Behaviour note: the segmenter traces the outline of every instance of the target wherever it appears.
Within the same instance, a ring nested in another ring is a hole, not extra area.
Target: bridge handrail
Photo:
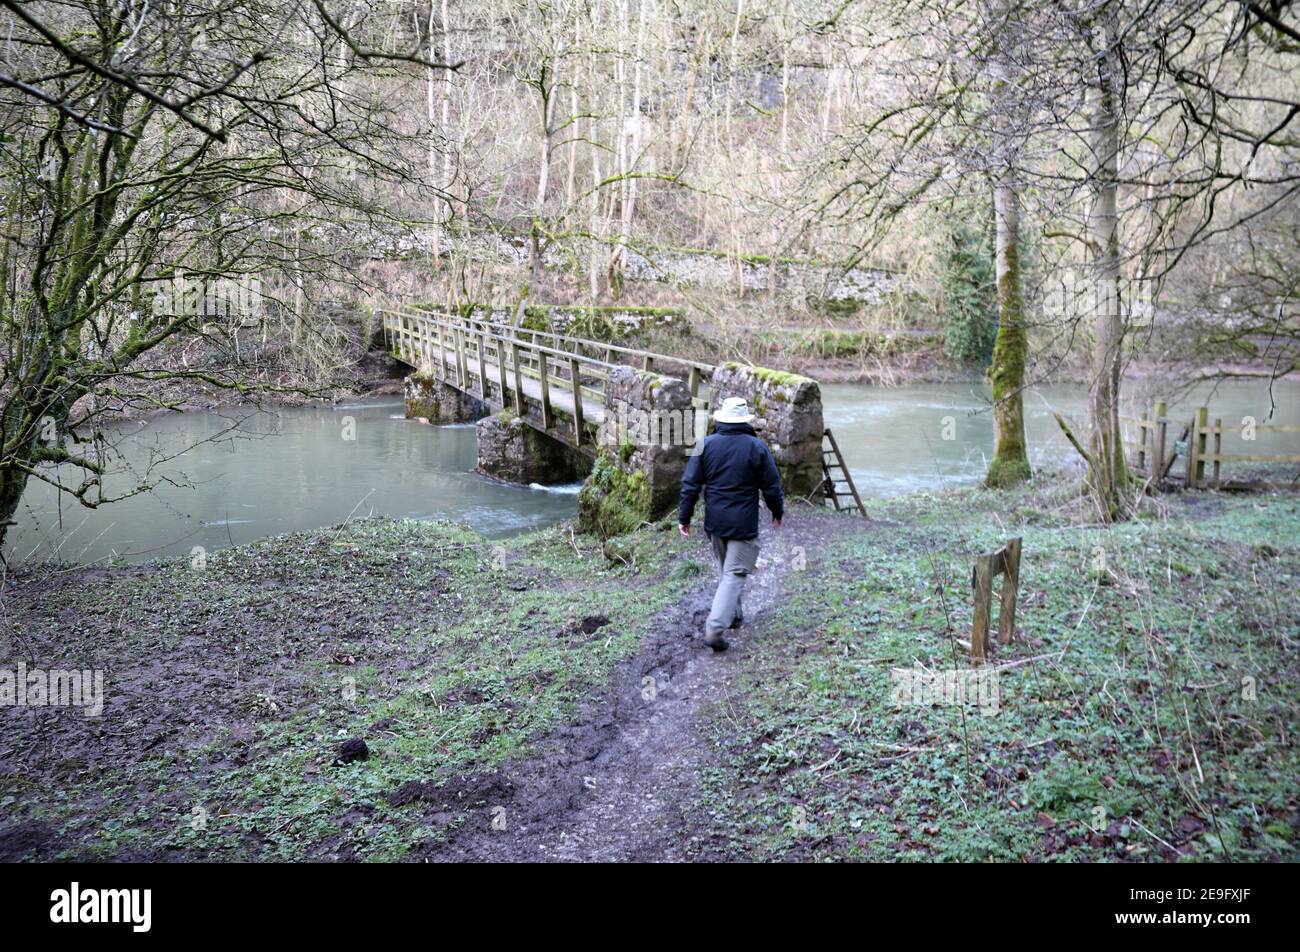
[[[458,322],[465,324],[477,324],[506,330],[513,336],[524,334],[545,336],[554,340],[568,342],[610,352],[615,352],[658,361],[663,361],[695,369],[709,375],[716,369],[716,365],[688,358],[628,347],[621,345],[546,331],[523,328],[479,318],[444,315],[410,305],[404,305],[405,310],[379,309],[388,313],[413,314],[438,320]]]
[[[450,329],[473,330],[473,333],[484,334],[490,338],[505,343],[514,343],[535,352],[539,352],[565,359],[575,359],[587,365],[595,365],[612,370],[627,365],[613,364],[572,351],[561,350],[538,344],[520,337],[503,335],[493,329],[501,326],[479,321],[469,322],[485,325],[485,330],[475,330],[466,327],[466,322],[458,318],[444,318],[436,316],[430,312],[418,311],[414,314],[386,309],[378,309],[383,312],[399,317],[416,317]]]
[[[604,392],[583,385],[583,376],[607,382],[612,371],[624,366],[585,355],[579,350],[559,350],[515,334],[506,326],[419,310],[405,311],[379,307],[386,341],[396,358],[436,373],[438,379],[474,396],[490,407],[514,405],[515,412],[527,423],[591,456],[597,449],[584,432],[597,422],[588,420],[582,403],[588,393],[599,404],[603,404]],[[551,390],[552,384],[572,395],[572,427],[557,428]],[[692,365],[687,385],[694,410],[707,409],[707,402],[699,397],[700,371]],[[538,397],[527,397],[523,379],[530,378],[541,386]],[[529,415],[528,399],[541,405],[541,425]],[[487,360],[492,353],[496,380],[489,380]],[[527,334],[546,334],[526,329]],[[436,359],[430,352],[431,347],[437,351]],[[476,375],[472,364],[478,363]],[[477,386],[470,382],[476,376]]]
[[[475,396],[490,407],[506,408],[512,401],[516,413],[531,425],[591,456],[595,454],[595,447],[587,437],[588,423],[584,417],[583,392],[602,395],[582,386],[583,371],[599,377],[592,365],[611,368],[616,367],[575,353],[558,351],[525,341],[471,328],[459,323],[424,315],[413,315],[382,309],[385,334],[401,359],[414,363],[422,356],[429,359],[425,347],[431,343],[438,348],[439,357],[426,366],[445,382],[455,379],[454,387]],[[556,427],[555,412],[550,389],[552,383],[572,393],[572,426],[568,432]],[[540,383],[541,426],[529,414],[523,380],[525,374]],[[498,398],[493,399],[485,358],[491,349],[495,349]],[[449,331],[453,340],[451,367],[447,362],[448,349],[443,341],[443,331]],[[478,387],[469,384],[473,372],[469,360],[478,358]],[[551,366],[568,369],[569,378],[552,373]],[[537,364],[536,371],[521,364],[525,357]],[[546,359],[552,353],[556,359],[554,366]],[[513,388],[509,387],[508,376],[515,378]],[[408,342],[414,347],[409,353],[405,348]],[[435,327],[437,331],[436,342],[431,332]]]

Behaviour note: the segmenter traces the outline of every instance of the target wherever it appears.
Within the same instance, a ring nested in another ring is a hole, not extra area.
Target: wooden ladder
[[[830,429],[826,428],[824,434],[822,467],[824,476],[824,493],[833,505],[836,511],[856,509],[865,519],[866,514],[860,498],[836,441]],[[841,490],[838,483],[843,483],[848,489]],[[852,499],[851,503],[840,501],[844,499]],[[838,477],[834,474],[836,470],[840,471]]]

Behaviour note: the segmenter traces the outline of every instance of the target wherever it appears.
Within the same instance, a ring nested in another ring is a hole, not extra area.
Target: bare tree
[[[1091,117],[1090,142],[1092,205],[1089,217],[1089,242],[1093,273],[1093,346],[1089,401],[1090,420],[1088,485],[1102,519],[1109,520],[1124,512],[1128,476],[1119,421],[1120,379],[1125,328],[1120,299],[1120,255],[1118,195],[1118,171],[1120,147],[1121,49],[1116,18],[1111,10],[1102,6],[1095,19],[1085,19],[1082,23],[1094,45],[1096,72],[1091,81]]]
[[[104,414],[132,406],[175,407],[161,384],[178,379],[241,391],[277,387],[277,382],[253,381],[228,363],[187,366],[167,357],[186,341],[209,342],[219,351],[231,325],[267,303],[277,282],[292,290],[274,309],[291,311],[306,337],[314,333],[301,293],[313,275],[347,264],[350,230],[398,220],[377,196],[376,182],[390,182],[390,200],[420,179],[411,160],[419,154],[384,98],[383,84],[432,62],[396,43],[383,18],[356,11],[335,17],[318,1],[305,8],[265,2],[191,2],[180,8],[140,3],[3,3],[12,14],[0,102],[0,264],[0,542],[30,477],[46,481],[88,507],[105,504],[106,440],[98,422]]]

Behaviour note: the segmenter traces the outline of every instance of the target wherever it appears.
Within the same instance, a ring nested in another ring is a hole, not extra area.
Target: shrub
[[[952,359],[985,367],[990,363],[997,327],[996,275],[994,258],[988,234],[958,222],[953,228],[950,241],[942,262],[942,283],[944,303],[944,350]]]

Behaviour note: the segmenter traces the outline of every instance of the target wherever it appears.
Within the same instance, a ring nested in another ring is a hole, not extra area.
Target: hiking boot
[[[711,648],[715,652],[724,652],[728,647],[728,643],[720,634],[710,637],[706,636],[704,640],[705,644]]]
[[[735,630],[740,628],[744,623],[743,615],[737,613],[729,627],[730,630]]]

